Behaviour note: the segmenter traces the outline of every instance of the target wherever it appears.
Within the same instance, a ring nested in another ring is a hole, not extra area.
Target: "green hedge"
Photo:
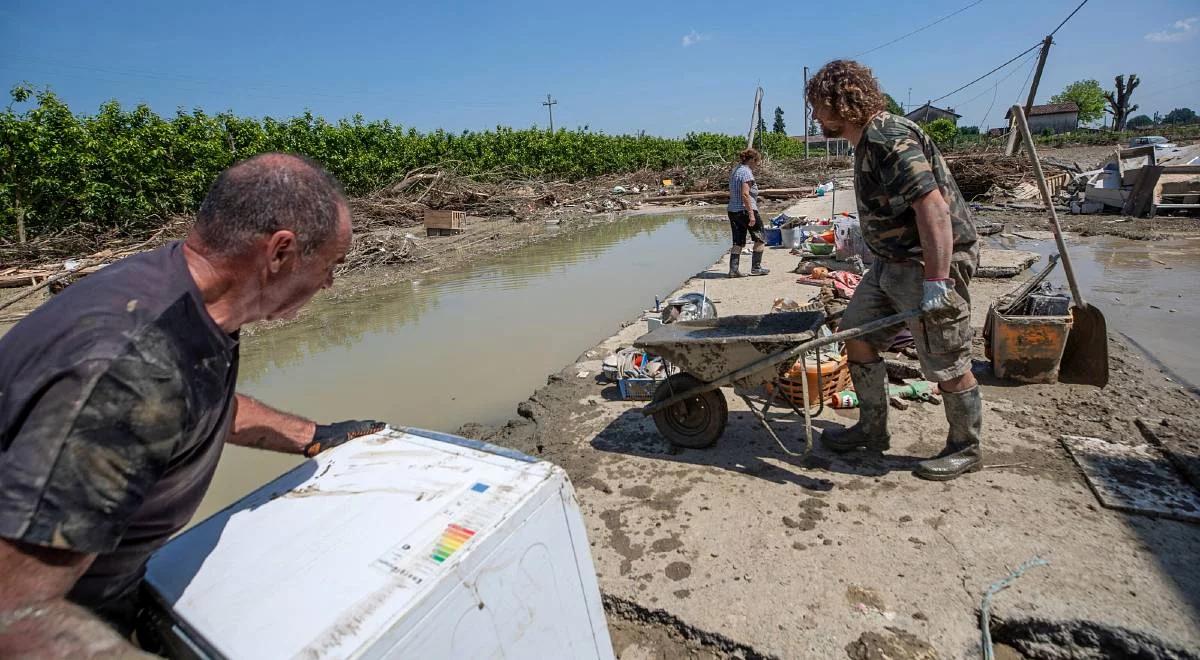
[[[605,174],[731,161],[745,143],[742,137],[696,132],[681,139],[563,130],[552,133],[543,130],[497,127],[494,131],[451,133],[440,130],[424,134],[386,121],[364,121],[362,116],[331,122],[307,112],[287,120],[241,118],[229,113],[208,114],[199,109],[164,118],[143,105],[124,110],[116,101],[103,104],[95,115],[75,115],[54,93],[23,86],[12,90],[12,102],[0,116],[0,239],[13,240],[19,215],[23,217],[30,238],[84,223],[99,229],[138,230],[157,225],[163,216],[194,211],[218,172],[237,160],[269,150],[302,153],[324,164],[354,196],[368,193],[423,165],[448,164],[466,175],[500,171],[506,176],[563,178],[573,180]],[[803,144],[770,132],[762,137],[764,150],[774,158],[801,157]]]

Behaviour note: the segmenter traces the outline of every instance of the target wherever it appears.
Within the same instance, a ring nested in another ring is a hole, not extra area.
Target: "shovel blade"
[[[1068,335],[1060,368],[1060,382],[1075,384],[1085,384],[1104,388],[1108,383],[1109,373],[1107,323],[1101,311],[1087,303],[1072,308],[1073,323]]]

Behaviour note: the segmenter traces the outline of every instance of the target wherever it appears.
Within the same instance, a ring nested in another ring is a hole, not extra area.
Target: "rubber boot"
[[[750,274],[754,276],[761,276],[766,275],[770,272],[769,269],[763,268],[762,265],[763,251],[754,251],[752,254],[752,266]]]
[[[821,438],[822,445],[835,453],[843,453],[862,448],[872,451],[883,452],[890,448],[890,435],[887,428],[888,407],[886,366],[882,359],[872,363],[862,364],[850,363],[849,368],[852,379],[859,401],[860,415],[858,423],[848,428],[823,430]]]
[[[914,475],[923,479],[941,481],[953,479],[965,473],[982,469],[981,433],[982,423],[982,402],[979,386],[958,393],[944,392],[942,396],[946,415],[950,428],[945,449],[933,459],[922,461],[914,471]]]
[[[744,275],[739,271],[740,259],[741,254],[733,254],[731,253],[729,257],[729,273],[728,277],[733,278],[743,277]]]

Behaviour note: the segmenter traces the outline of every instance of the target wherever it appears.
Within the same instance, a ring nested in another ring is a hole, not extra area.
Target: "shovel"
[[[1022,107],[1016,104],[1012,109],[1035,174],[1043,200],[1049,211],[1050,222],[1073,298],[1073,324],[1068,334],[1060,368],[1060,382],[1094,385],[1103,388],[1108,382],[1108,343],[1106,321],[1100,310],[1085,302],[1080,293],[1059,224],[1054,206]]]

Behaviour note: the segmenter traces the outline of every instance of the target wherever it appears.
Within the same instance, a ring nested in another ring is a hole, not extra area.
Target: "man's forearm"
[[[286,453],[303,454],[307,445],[313,440],[316,424],[311,420],[274,409],[250,397],[238,394],[236,411],[233,431],[227,441],[231,444]]]
[[[915,213],[924,264],[924,278],[929,279],[943,279],[949,277],[950,267],[954,241],[949,208],[940,192],[936,190],[921,198],[913,206]]]

